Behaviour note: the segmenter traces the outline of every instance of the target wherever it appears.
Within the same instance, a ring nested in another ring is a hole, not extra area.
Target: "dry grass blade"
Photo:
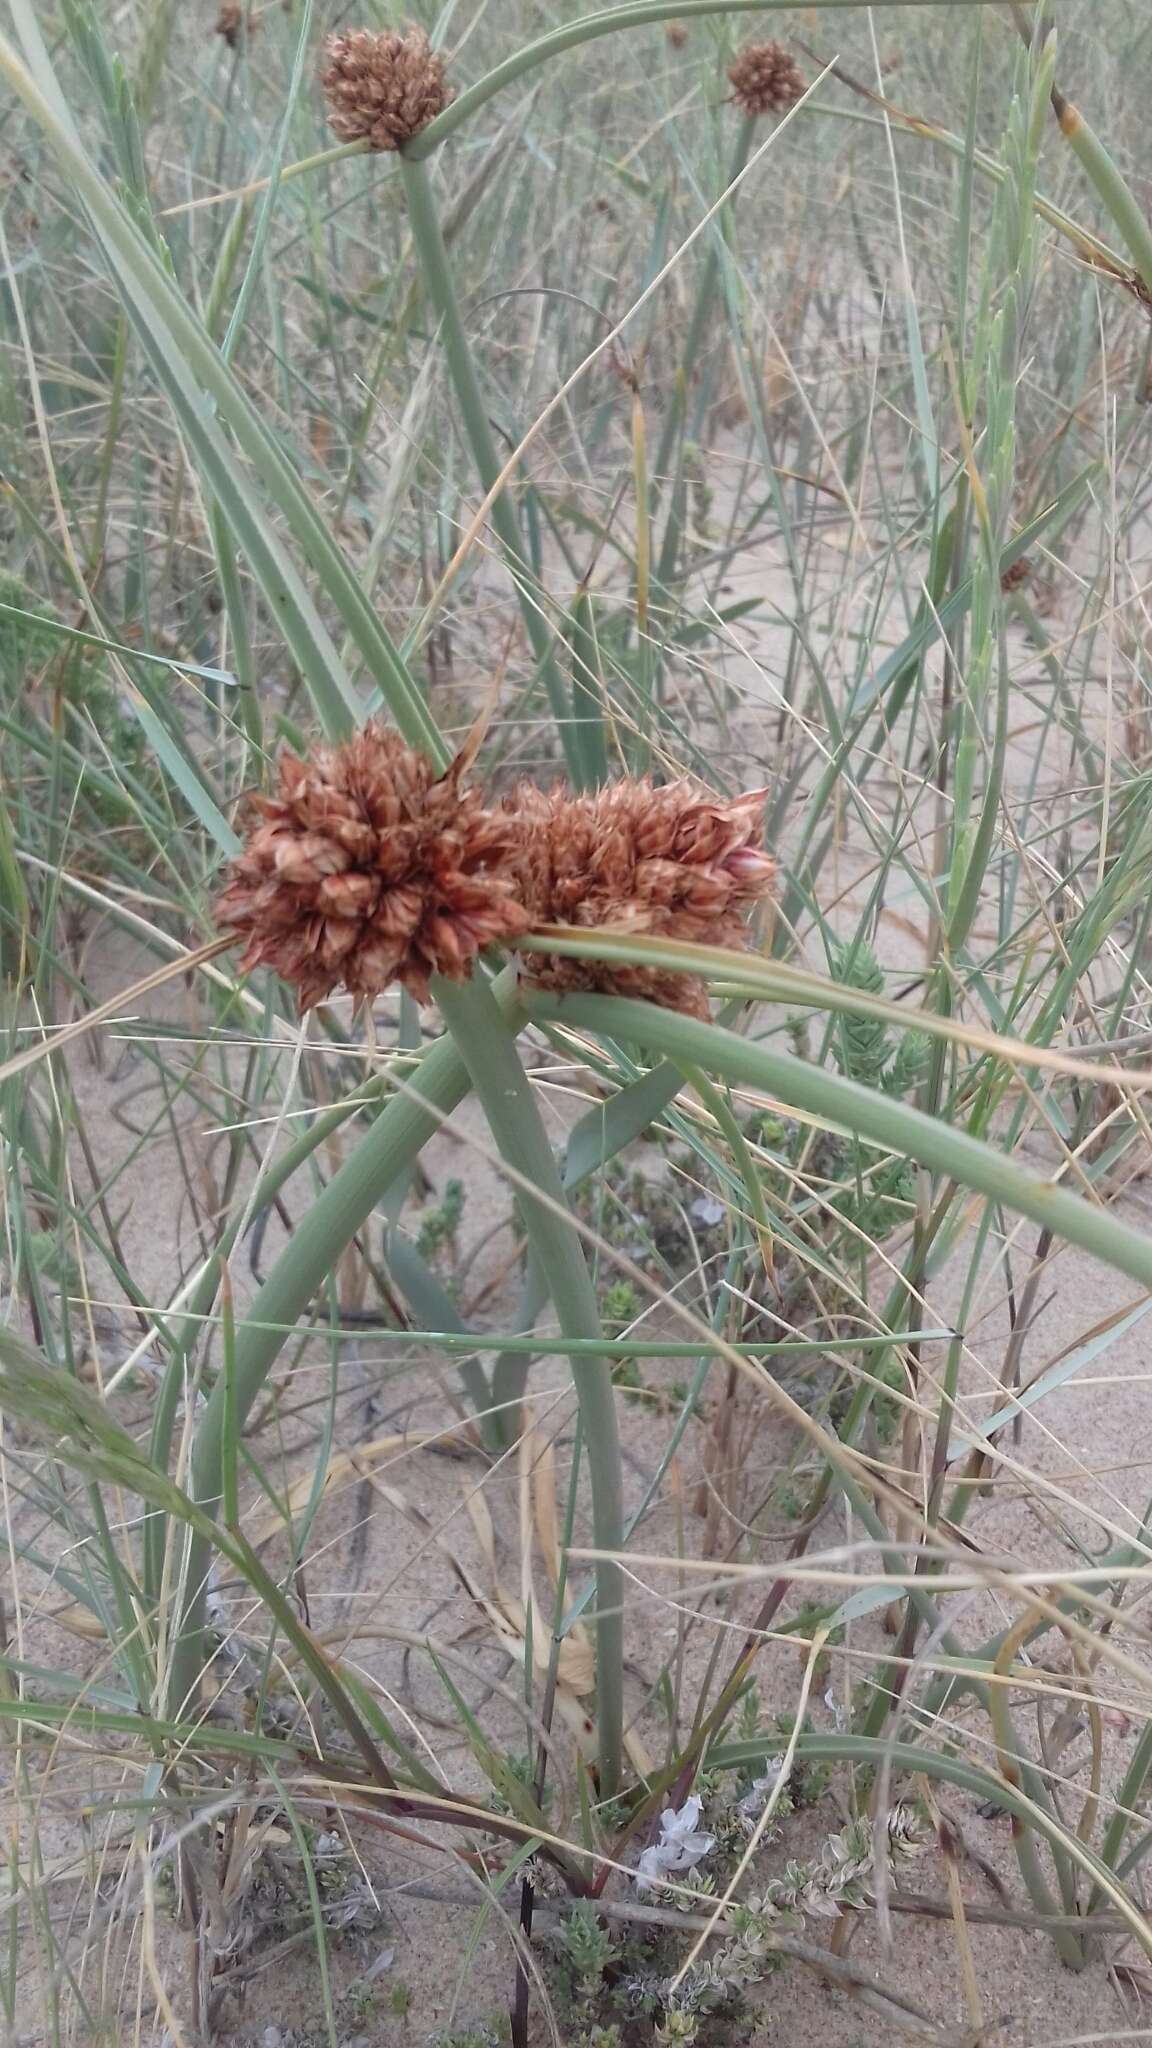
[[[1111,2041],[1139,2031],[1149,1951],[1152,1178],[1152,537],[1145,36],[1121,5],[1055,46],[1047,9],[821,4],[803,27],[835,60],[809,63],[778,0],[536,0],[406,25],[343,15],[335,0],[195,12],[166,0],[10,0],[2,258],[11,344],[0,356],[6,567],[0,586],[0,1136],[3,1152],[0,1690],[7,1869],[0,2036],[70,2048],[124,2040],[330,2048],[368,2039],[443,2047],[720,2048],[732,2040]],[[201,947],[221,886],[231,935]]]
[[[143,997],[213,961],[234,944],[230,938],[217,938],[154,970],[71,1023],[56,1028],[51,1036],[0,1064],[0,1083],[11,1079],[78,1041],[111,1020],[124,1020],[124,1012]]]

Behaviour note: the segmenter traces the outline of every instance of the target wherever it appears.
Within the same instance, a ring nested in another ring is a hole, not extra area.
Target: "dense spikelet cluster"
[[[343,745],[318,748],[310,758],[283,757],[276,795],[254,797],[248,838],[216,906],[219,922],[245,942],[241,969],[267,965],[295,988],[305,1010],[340,988],[370,999],[396,980],[424,1001],[431,975],[465,979],[478,953],[552,923],[740,948],[747,909],[768,895],[776,868],[761,846],[765,792],[755,791],[728,802],[701,794],[684,781],[657,789],[647,780],[625,780],[592,795],[521,785],[496,806],[464,781],[463,756],[444,775],[395,733],[373,722]],[[636,997],[694,1015],[707,1015],[705,984],[694,977],[640,965],[568,959],[552,953],[526,956],[523,972],[535,985],[558,991],[596,991]]]
[[[733,90],[733,98],[743,113],[750,118],[786,111],[802,97],[806,89],[806,81],[801,70],[789,53],[776,41],[745,45],[729,67],[728,78]]]
[[[415,28],[406,34],[358,29],[331,35],[326,46],[326,64],[320,78],[327,99],[329,126],[343,142],[364,141],[373,151],[395,151],[427,125],[449,103],[453,95],[446,82],[442,56],[432,50],[424,32]]]
[[[770,893],[776,865],[761,847],[765,791],[755,791],[729,802],[701,795],[684,780],[658,789],[645,779],[621,781],[594,794],[543,793],[525,785],[506,800],[506,809],[524,823],[517,843],[523,900],[535,924],[554,923],[735,948],[744,946],[744,912]],[[639,964],[601,962],[534,953],[526,958],[525,973],[535,984],[559,991],[596,991],[650,1000],[660,1006],[706,1017],[706,990],[700,979]]]
[[[268,965],[297,989],[302,1010],[311,1007],[342,986],[355,996],[372,998],[394,980],[425,1001],[431,974],[464,980],[478,952],[521,935],[530,920],[516,893],[514,820],[486,806],[478,789],[464,788],[458,763],[441,776],[429,760],[379,723],[371,723],[344,745],[320,748],[306,761],[288,753],[280,763],[278,794],[253,799],[254,823],[217,906],[218,921],[246,940],[241,968]]]

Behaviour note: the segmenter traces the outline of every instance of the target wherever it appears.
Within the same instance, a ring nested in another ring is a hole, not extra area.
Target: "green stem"
[[[1110,1871],[1116,1871],[1122,1849],[1147,1780],[1152,1770],[1152,1722],[1144,1728],[1136,1744],[1131,1761],[1117,1796],[1116,1809],[1106,1829],[1101,1848],[1101,1860]],[[1084,1910],[1086,1916],[1098,1911],[1102,1895],[1101,1889],[1097,1884],[1090,1894]]]
[[[237,1330],[230,1386],[221,1377],[210,1395],[196,1432],[190,1489],[194,1498],[214,1513],[220,1502],[227,1427],[231,1416],[240,1430],[299,1317],[305,1312],[352,1237],[361,1228],[388,1187],[420,1151],[468,1091],[469,1072],[455,1043],[447,1036],[436,1043],[421,1061],[416,1085],[419,1099],[407,1092],[390,1103],[299,1224]],[[203,1604],[211,1545],[200,1533],[191,1541],[178,1644],[173,1661],[170,1698],[179,1702],[193,1695],[201,1667]],[[515,979],[509,974],[491,995],[493,1015],[515,1017]],[[180,1392],[180,1378],[170,1371],[165,1387],[173,1409]],[[218,1271],[205,1278],[215,1292]]]
[[[570,1132],[562,1176],[565,1193],[569,1196],[663,1113],[681,1091],[682,1074],[673,1062],[666,1062],[620,1089],[608,1108],[593,1109]],[[499,1413],[508,1413],[522,1398],[529,1362],[522,1354],[528,1347],[528,1340],[518,1335],[505,1340],[492,1370],[492,1397]],[[549,1292],[534,1262],[529,1261],[523,1292],[515,1315],[514,1328],[517,1333],[531,1331],[546,1305]],[[630,1346],[618,1353],[605,1346],[605,1355],[634,1355]],[[698,1345],[684,1346],[684,1356],[697,1356]],[[738,1017],[743,1005],[735,1004],[730,1014]],[[721,1012],[722,1021],[729,1021],[728,1009]],[[667,1356],[664,1339],[657,1348]]]
[[[796,1756],[812,1762],[846,1762],[873,1768],[886,1756],[894,1773],[919,1773],[957,1786],[981,1800],[993,1799],[1024,1825],[1043,1835],[1054,1849],[1062,1850],[1092,1878],[1108,1877],[1100,1858],[1010,1782],[971,1763],[953,1750],[937,1751],[901,1740],[880,1745],[866,1737],[845,1733],[802,1733],[797,1743]],[[761,1761],[768,1752],[764,1741],[726,1743],[710,1753],[710,1767],[716,1770],[742,1768]],[[1143,1919],[1131,1905],[1119,1907],[1145,1953],[1152,1953],[1152,1938]]]
[[[1013,1842],[1022,1878],[1033,1904],[1041,1915],[1057,1916],[1058,1910],[1040,1861],[1031,1823],[1013,1811],[1012,1816]],[[989,1690],[987,1704],[999,1755],[1000,1766],[1005,1785],[1022,1788],[1022,1758],[1013,1727],[1007,1691],[995,1683]],[[1084,1968],[1085,1957],[1082,1939],[1074,1932],[1062,1929],[1052,1935],[1062,1962],[1070,1969]],[[1066,1863],[1066,1841],[1058,1842],[1053,1835],[1048,1843],[1058,1867]],[[1074,1876],[1069,1868],[1065,1890],[1065,1911],[1075,1910]]]
[[[530,1019],[571,1025],[617,1040],[631,1041],[738,1083],[770,1091],[794,1108],[838,1124],[866,1140],[912,1158],[940,1174],[947,1175],[1043,1225],[1146,1286],[1152,1287],[1152,1246],[1146,1234],[1123,1223],[1109,1211],[1025,1171],[1011,1159],[966,1132],[838,1074],[695,1019],[638,1002],[599,996],[557,997],[525,992],[523,1005]]]
[[[171,1353],[154,1410],[149,1456],[156,1469],[166,1471],[170,1463],[171,1439],[176,1408],[183,1393],[188,1359],[212,1312],[219,1289],[222,1263],[228,1259],[248,1219],[246,1210],[240,1210],[221,1233],[213,1255],[200,1274],[185,1304],[171,1312]],[[259,1192],[264,1206],[271,1202],[284,1184],[333,1133],[372,1098],[360,1090],[354,1099],[338,1103],[322,1114],[261,1173]],[[149,1596],[155,1600],[159,1587],[160,1556],[157,1552],[145,1567],[145,1585]],[[168,1311],[156,1314],[162,1329],[169,1319]],[[286,1327],[282,1333],[285,1339],[290,1333]]]
[[[889,108],[881,115],[858,109],[810,100],[802,111],[824,118],[852,122],[900,137],[934,143],[967,162],[992,182],[1003,184],[1009,175],[1005,165],[985,151],[970,148],[966,135],[958,135],[927,120]],[[1109,245],[1041,194],[1034,194],[1031,202],[1037,215],[1073,243],[1082,256],[1114,275],[1122,270],[1122,260]]]
[[[980,798],[980,809],[970,843],[965,846],[958,883],[954,893],[951,876],[949,880],[950,904],[947,921],[947,941],[950,957],[956,957],[965,945],[987,885],[987,870],[999,814],[1009,727],[1010,679],[1005,652],[997,637],[997,676],[993,731],[990,746],[975,728],[970,739],[973,749],[987,754],[986,784]]]
[[[542,1354],[573,1357],[604,1356],[615,1360],[696,1359],[707,1346],[702,1337],[692,1341],[591,1338],[578,1338],[555,1332],[520,1334],[444,1329],[395,1328],[369,1325],[382,1348],[431,1348],[457,1354],[497,1350],[531,1359]],[[833,1338],[734,1341],[718,1335],[714,1349],[748,1358],[781,1357],[790,1360],[807,1357],[826,1360],[832,1354],[889,1348],[915,1341],[941,1341],[950,1334],[943,1327],[928,1327],[922,1330],[888,1331],[872,1336],[850,1337],[838,1334]],[[354,1340],[362,1336],[364,1324],[344,1330],[326,1329],[325,1334]]]
[[[494,95],[548,61],[570,49],[607,34],[675,19],[686,20],[720,14],[731,15],[748,12],[763,14],[787,11],[793,0],[632,0],[632,4],[617,6],[569,22],[524,45],[461,94],[405,147],[408,158],[427,158]],[[858,6],[858,0],[814,0],[821,9],[841,11]],[[947,0],[908,0],[912,6],[944,5]],[[964,5],[981,5],[983,0],[959,0]]]
[[[557,1317],[566,1338],[600,1338],[598,1302],[580,1236],[568,1212],[559,1170],[510,1028],[502,1021],[486,985],[475,979],[462,985],[439,983],[435,997],[462,1056],[502,1157],[516,1176],[518,1205],[531,1248],[551,1295]],[[598,1550],[615,1554],[596,1563],[597,1692],[601,1797],[612,1798],[618,1790],[623,1729],[623,1578],[617,1555],[623,1547],[623,1509],[620,1454],[614,1393],[608,1362],[600,1356],[572,1363],[573,1376],[588,1453],[595,1542]]]
[[[369,145],[363,139],[335,144],[284,165],[276,180],[280,183],[329,167],[356,156],[370,154]],[[252,181],[235,191],[213,194],[206,200],[187,202],[164,209],[160,219],[186,214],[198,206],[224,204],[230,199],[246,202],[270,187],[274,179],[269,175]]]
[[[396,647],[295,469],[289,452],[257,411],[145,235],[82,148],[49,69],[43,90],[5,36],[0,35],[0,73],[44,133],[98,239],[127,314],[185,431],[204,483],[225,506],[238,545],[243,547],[270,608],[285,631],[329,738],[345,737],[363,711],[313,599],[245,474],[249,465],[262,482],[357,647],[405,737],[446,766],[443,740]],[[39,44],[34,17],[25,0],[18,13]],[[247,460],[242,466],[222,428],[229,429]]]
[[[458,304],[445,241],[426,164],[401,155],[401,167],[414,243],[433,304],[440,318],[445,357],[460,409],[461,418],[485,494],[495,489],[502,466]],[[505,490],[493,502],[490,515],[513,577],[529,642],[539,667],[571,777],[578,785],[583,762],[573,729],[568,698],[554,652],[554,636],[532,588],[534,582],[513,504]]]

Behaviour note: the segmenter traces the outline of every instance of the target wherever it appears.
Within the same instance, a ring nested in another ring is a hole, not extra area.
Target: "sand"
[[[447,1357],[397,1381],[382,1369],[382,1340],[368,1328],[342,1352],[328,1459],[335,1480],[316,1514],[295,1592],[317,1636],[363,1671],[447,1787],[479,1795],[485,1781],[443,1685],[414,1642],[434,1638],[489,1739],[519,1752],[529,1746],[510,1625],[528,1553],[538,1598],[548,1600],[548,1570],[516,1457],[491,1471],[460,1436],[455,1370]],[[307,2048],[328,2039],[321,1977],[295,1883],[291,1831],[275,1816],[266,1854],[217,1901],[199,1951],[159,1877],[150,1902],[126,1797],[139,1787],[140,1762],[79,1743],[30,1759],[28,1784],[12,1779],[6,1803],[38,1821],[45,1865],[36,1882],[87,2004],[64,1997],[60,2039],[192,2043],[206,2013],[218,2041],[245,2048]],[[921,2038],[1031,2048],[1140,2038],[1150,1977],[1132,1934],[1109,1933],[1081,1972],[1064,1967],[1046,1937],[979,1916],[1026,1906],[1007,1819],[955,1787],[934,1793],[959,1843],[954,1883],[972,1921],[950,1918],[949,1870],[933,1846],[899,1880],[943,1917],[893,1912],[887,1934],[870,1909],[847,1916],[842,1957],[928,2016]],[[1136,1532],[1152,1485],[1152,1399],[1138,1289],[1078,1252],[1060,1248],[1044,1267],[1017,1369],[1023,1385],[1084,1349],[1082,1362],[1025,1420],[966,1526],[983,1551],[1056,1576],[1077,1544],[1096,1554]],[[424,2043],[441,2029],[484,2025],[506,2009],[513,1979],[514,1885],[477,1920],[482,1877],[451,1853],[462,1836],[423,1822],[404,1838],[359,1815],[320,1806],[300,1810],[340,1841],[325,1870],[330,1915],[345,1922],[330,1960],[337,2042]],[[165,1113],[142,1019],[74,1052],[70,1065],[100,1177],[109,1179],[125,1260],[149,1303],[164,1303],[197,1262],[219,1190],[230,1105],[221,1090]],[[643,1550],[659,1557],[722,1550],[801,1448],[764,1400],[741,1394],[725,1449],[710,1440],[723,1382],[715,1373],[704,1419],[691,1429],[643,1529]],[[657,1566],[638,1567],[628,1615],[629,1699],[638,1737],[656,1762],[666,1734],[650,1695],[682,1631],[688,1702],[718,1640],[724,1669],[764,1588],[745,1583],[722,1600]],[[425,1163],[435,1198],[456,1177],[468,1188],[458,1254],[479,1319],[506,1327],[518,1294],[508,1197],[479,1117],[469,1108],[429,1148]],[[1100,1719],[1050,1698],[1041,1721],[1021,1708],[1016,1726],[1065,1773],[1065,1815],[1080,1813],[1095,1726],[1105,1794],[1121,1779],[1147,1715],[1146,1645],[1126,1624],[1119,1661],[1094,1673]],[[893,2041],[893,2020],[796,1960],[756,1989],[742,2039],[839,2048]],[[98,1681],[108,1660],[63,1593],[23,1567],[9,1635],[23,1657]],[[330,1388],[325,1348],[316,1343],[279,1372],[282,1417],[259,1440],[284,1486],[313,1472]],[[996,1405],[1010,1323],[1006,1247],[996,1242],[966,1316],[960,1414],[974,1422]],[[733,651],[728,665],[750,778],[771,766],[787,629],[781,624]],[[638,1501],[668,1433],[669,1410],[656,1398],[684,1369],[654,1367],[649,1400],[621,1403],[629,1501]],[[106,1381],[136,1341],[135,1326],[108,1274],[90,1262],[86,1373]],[[844,1692],[889,1645],[875,1613],[851,1624],[811,1705],[816,1726],[832,1727]],[[828,910],[842,930],[853,929],[871,886],[871,852],[848,815],[825,874]],[[223,1575],[216,1587],[230,1651],[217,1662],[224,1703],[237,1712],[259,1648],[247,1603]],[[896,894],[883,905],[876,948],[893,981],[921,970],[927,933],[921,902]],[[565,1367],[545,1359],[532,1374],[539,1442],[552,1442],[562,1500],[573,1409]],[[755,1869],[764,1878],[842,1823],[849,1780],[841,1773],[819,1808],[791,1818]],[[124,989],[150,962],[93,920],[82,965],[93,999]],[[1010,774],[1026,803],[1059,801],[1070,767],[1054,755],[1035,785],[1030,700],[1019,696]],[[765,1713],[794,1707],[804,1665],[794,1640],[766,1641],[755,1666]],[[537,1079],[557,1140],[591,1093],[589,1080],[536,1051]],[[950,1328],[959,1315],[969,1236],[926,1281],[923,1326]],[[1011,1607],[995,1590],[948,1597],[948,1619],[971,1646],[1005,1622]],[[23,1947],[15,2041],[44,2039],[45,1983],[31,1937]],[[1152,1201],[1139,1148],[1117,1165],[1117,1211],[1143,1230]],[[176,984],[148,1002],[145,1017],[199,1034],[206,1020],[195,993]],[[741,1555],[771,1566],[795,1530],[777,1505],[758,1515]],[[309,1196],[294,1185],[259,1246],[258,1270],[267,1272]],[[1049,1635],[1037,1652],[1054,1695],[1076,1675],[1071,1644]],[[1037,1241],[1032,1225],[1014,1225],[1009,1251],[1017,1299]],[[18,1540],[48,1542],[39,1506],[27,1496],[10,1505]],[[146,1373],[118,1401],[125,1422],[142,1430],[153,1398]],[[263,1502],[247,1524],[269,1565],[286,1557]],[[766,582],[785,601],[775,564],[758,560],[728,579],[734,594]],[[814,1548],[861,1537],[842,1504],[825,1515]],[[987,1723],[969,1708],[962,1713],[969,1753],[996,1767]],[[1045,1173],[1052,1148],[1037,1125],[1019,1150]],[[251,1261],[237,1260],[233,1278],[241,1311],[257,1282]],[[339,1276],[346,1310],[369,1297],[351,1264]],[[572,1781],[572,1739],[562,1736],[558,1801]],[[921,1369],[931,1389],[946,1347],[927,1343]],[[897,779],[880,770],[871,791],[881,811]],[[621,1873],[606,1896],[626,1907],[636,1887]],[[554,2039],[537,2002],[531,2039]],[[1021,639],[1014,648],[1024,681],[1034,663]],[[805,1938],[824,1945],[832,1928],[816,1919]],[[877,1266],[870,1277],[874,1302],[888,1284]],[[239,1779],[222,1803],[245,1805]],[[665,1306],[652,1328],[676,1330]],[[292,1712],[287,1673],[277,1695]]]

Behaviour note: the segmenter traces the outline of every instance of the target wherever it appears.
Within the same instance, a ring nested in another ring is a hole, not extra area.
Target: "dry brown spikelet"
[[[761,846],[766,791],[752,791],[730,802],[698,793],[686,780],[656,789],[648,780],[626,780],[586,796],[521,787],[505,800],[506,811],[523,822],[516,849],[523,899],[534,924],[557,923],[737,948],[744,945],[744,912],[770,893],[776,866]],[[537,985],[558,991],[593,991],[647,999],[661,1006],[700,1016],[708,1015],[705,984],[695,977],[648,967],[534,954],[526,957],[525,975]]]
[[[684,22],[677,20],[667,22],[665,32],[667,41],[672,48],[678,51],[686,45],[688,38],[688,27]]]
[[[531,920],[518,898],[514,856],[517,827],[504,812],[486,809],[480,791],[463,787],[460,761],[443,774],[395,733],[373,721],[345,744],[319,748],[307,761],[289,753],[281,759],[278,794],[253,799],[253,824],[216,907],[219,921],[246,941],[240,970],[266,964],[296,988],[304,1011],[342,986],[355,996],[372,998],[394,979],[425,1001],[431,974],[463,981],[481,950],[521,935]]]
[[[795,104],[806,91],[806,81],[801,70],[789,53],[776,41],[745,45],[729,67],[728,78],[733,90],[733,99],[745,115],[752,118],[771,113],[782,113]]]
[[[320,79],[327,99],[329,126],[345,142],[363,141],[374,151],[397,151],[448,105],[453,95],[445,79],[443,58],[431,48],[424,30],[414,29],[405,34],[358,29],[331,35],[326,46],[326,64]]]

